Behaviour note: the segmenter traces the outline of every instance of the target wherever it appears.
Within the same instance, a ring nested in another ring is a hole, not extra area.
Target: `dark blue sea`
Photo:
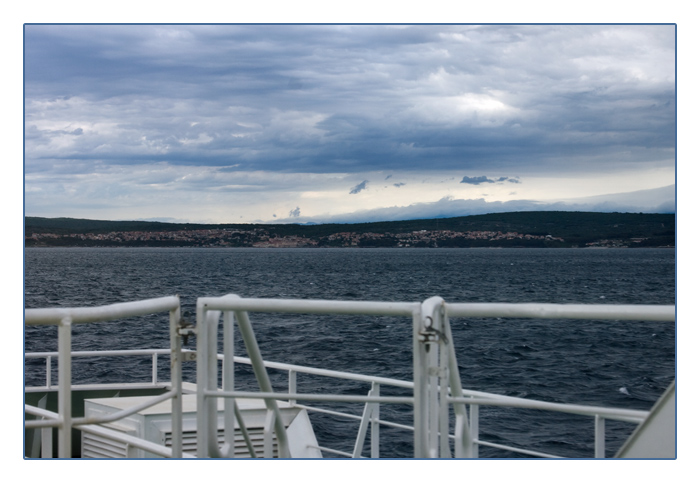
[[[521,302],[607,304],[675,304],[675,250],[657,249],[292,249],[29,248],[25,250],[25,307],[93,306],[177,294],[193,322],[196,298],[234,293],[246,297],[396,301],[421,301],[438,294],[448,302]],[[451,319],[463,388],[547,401],[643,409],[649,409],[675,377],[675,327],[673,323],[612,321]],[[410,318],[251,314],[262,355],[268,360],[412,380],[411,322]],[[481,408],[480,439],[573,457],[593,457],[593,419],[535,411]],[[81,325],[74,327],[73,350],[153,348],[169,348],[167,316],[161,315],[110,323]],[[150,360],[92,359],[74,359],[74,382],[150,381]],[[342,443],[340,435],[356,429],[358,423],[333,416],[311,414],[319,443],[352,452],[354,439]],[[299,375],[298,392],[332,391],[344,394],[367,394],[369,386]],[[382,457],[412,457],[412,434],[400,429],[381,428]],[[25,351],[56,350],[56,328],[33,327],[25,329]],[[607,453],[612,456],[634,428],[631,424],[607,421]],[[386,405],[381,407],[381,418],[411,424],[411,407]],[[25,362],[26,384],[44,384],[44,361]],[[239,389],[257,388],[246,367],[238,367],[236,382]],[[481,457],[516,458],[516,454],[482,447]],[[275,390],[286,391],[286,373],[271,373]],[[185,364],[185,379],[196,383],[195,363]],[[168,362],[162,358],[159,378],[168,379]],[[382,395],[404,394],[382,387]],[[350,406],[348,410],[361,415],[361,406]]]

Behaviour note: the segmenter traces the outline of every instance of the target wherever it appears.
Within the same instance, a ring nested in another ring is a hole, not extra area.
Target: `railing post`
[[[208,383],[208,361],[209,357],[208,350],[209,329],[205,320],[205,309],[198,300],[196,309],[197,345],[197,358],[196,356],[197,371],[197,457],[202,458],[210,457],[207,447],[208,443],[208,414],[206,402],[205,391],[209,390]]]
[[[218,390],[218,371],[217,342],[218,324],[221,316],[221,312],[216,310],[207,310],[205,314],[204,330],[207,334],[206,344],[207,343],[206,355],[204,362],[206,369],[205,379],[207,391],[214,391]],[[218,443],[218,400],[214,397],[208,396],[204,401],[203,406],[206,412],[206,438],[207,457],[222,457]],[[199,377],[197,382],[199,386]]]
[[[451,458],[451,453],[449,443],[449,403],[447,402],[449,383],[449,370],[448,366],[449,356],[449,348],[444,337],[441,337],[438,344],[439,350],[439,364],[438,368],[439,390],[439,407],[440,411],[439,420],[439,426],[440,442],[439,453],[441,458]],[[446,322],[445,318],[444,305],[438,309],[441,322],[439,330],[444,333]]]
[[[414,310],[413,317],[413,331],[414,407],[414,458],[425,458],[429,457],[428,450],[428,377],[427,346],[423,344],[422,333],[423,329],[422,304]]]
[[[155,385],[157,384],[157,378],[158,362],[157,357],[158,359],[157,353],[152,354],[152,384]]]
[[[595,441],[594,458],[605,458],[605,419],[600,414],[596,414],[594,419],[595,431]]]
[[[370,448],[371,458],[379,458],[380,425],[379,423],[380,417],[380,403],[374,403],[371,419]],[[372,391],[376,397],[380,397],[380,387],[379,383],[373,382],[372,385]]]
[[[234,314],[230,311],[226,311],[223,316],[224,356],[222,364],[222,389],[225,391],[234,391]],[[233,458],[235,451],[235,400],[231,398],[224,398],[224,436],[227,453],[225,456]]]
[[[41,428],[41,458],[53,458],[53,433],[52,428]]]
[[[288,372],[288,392],[291,394],[296,394],[297,390],[297,372],[291,368]],[[290,399],[289,402],[290,405],[296,405],[296,399]]]
[[[46,357],[46,383],[47,389],[51,389],[52,375],[51,373],[52,369],[51,357],[50,355]]]
[[[418,445],[415,449],[417,458],[435,458],[440,457],[441,447],[445,448],[440,439],[440,426],[447,417],[444,413],[444,404],[447,386],[446,367],[444,363],[445,353],[440,347],[444,342],[443,337],[444,301],[438,297],[432,297],[424,302],[421,306],[417,328],[414,320],[414,396],[417,407],[420,401],[420,412],[416,411],[414,426],[418,432],[416,439]],[[443,361],[441,368],[440,355],[442,355]]]
[[[417,415],[414,427],[418,430],[420,424],[420,441],[416,435],[416,442],[423,446],[416,446],[416,458],[451,457],[449,441],[449,418],[448,389],[451,396],[459,398],[462,394],[462,389],[452,336],[444,300],[439,297],[432,297],[421,304],[419,324],[414,321],[414,335],[416,339],[414,347],[414,387],[419,388],[425,398],[420,411],[426,411]],[[455,442],[458,454],[463,454],[471,438],[465,404],[457,403],[454,408],[457,423],[463,426],[457,432],[461,439]],[[414,395],[417,406],[420,394],[414,389]]]
[[[266,415],[264,427],[264,458],[273,458],[273,435],[274,433],[273,429],[276,422],[275,412],[269,408],[266,412]]]
[[[170,311],[169,316],[170,348],[170,362],[171,386],[176,392],[171,401],[172,431],[172,458],[182,458],[182,373],[181,364],[182,360],[181,345],[181,340],[178,332],[178,328],[180,320],[180,308],[179,303],[177,308]],[[157,357],[154,353],[154,384],[156,383],[157,377]]]
[[[479,435],[479,405],[475,404],[471,404],[469,410],[470,432],[468,440],[467,451],[465,457],[472,458],[479,458],[479,444],[477,443]]]
[[[72,322],[70,317],[65,317],[58,325],[58,368],[59,372],[58,391],[58,412],[61,423],[58,429],[58,458],[70,458],[72,455],[72,441],[71,437],[72,429],[72,406],[71,383],[71,338]]]

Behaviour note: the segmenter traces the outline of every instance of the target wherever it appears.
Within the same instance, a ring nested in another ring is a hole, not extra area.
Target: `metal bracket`
[[[188,326],[181,326],[177,328],[177,331],[178,335],[182,336],[183,340],[183,345],[187,345],[189,336],[193,335],[196,336],[197,332],[196,327],[195,327],[191,325],[186,325]]]
[[[196,361],[197,357],[196,358],[197,354],[195,351],[182,351],[181,353],[183,362],[192,361]]]
[[[422,338],[421,342],[437,342],[441,341],[446,343],[447,339],[446,335],[442,332],[436,329],[429,328],[419,333]]]

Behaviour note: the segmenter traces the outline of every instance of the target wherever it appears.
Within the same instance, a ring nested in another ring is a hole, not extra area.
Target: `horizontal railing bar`
[[[420,302],[393,302],[359,301],[319,300],[273,299],[241,298],[233,296],[224,296],[222,297],[204,297],[199,299],[204,308],[208,310],[264,312],[307,313],[320,314],[398,316],[412,316],[415,310],[419,310]]]
[[[321,451],[348,457],[353,459],[353,454],[350,453],[337,450],[326,447],[315,445],[307,445],[308,447],[320,450]],[[360,458],[366,458],[361,456],[360,456]]]
[[[534,400],[521,399],[517,401],[509,400],[500,400],[496,398],[481,398],[447,397],[447,403],[468,404],[484,406],[494,406],[544,410],[569,413],[587,416],[601,415],[607,419],[612,419],[634,423],[638,423],[644,420],[648,416],[649,411],[600,407],[560,403],[553,403]]]
[[[607,418],[637,423],[648,415],[648,411],[608,408],[580,405],[574,405],[544,402],[469,390],[463,390],[464,398],[450,398],[448,402],[456,403],[479,404],[496,406],[506,406],[548,410],[593,416],[599,414]],[[381,384],[410,389],[413,389],[413,382],[402,381],[393,379],[373,377],[329,370],[317,369],[300,366],[274,362],[265,362],[266,367],[284,370],[294,370],[299,373],[303,373],[356,380],[366,382],[380,382]],[[250,359],[241,357],[234,357],[235,362],[250,364]],[[563,411],[562,407],[574,408],[574,411]]]
[[[71,391],[109,390],[130,389],[152,389],[156,388],[161,389],[166,389],[172,387],[171,382],[158,382],[154,383],[152,381],[148,382],[138,383],[121,383],[99,384],[81,384],[71,385]],[[25,386],[25,392],[40,392],[48,390],[57,390],[58,386],[54,385],[49,386],[43,385],[45,386]]]
[[[384,385],[409,389],[413,389],[413,382],[377,376],[369,376],[360,374],[302,366],[284,363],[269,361],[264,361],[264,367],[282,370],[293,370],[299,373],[344,379],[354,380],[364,382],[375,382]],[[233,361],[251,365],[250,358],[235,356]],[[223,355],[219,354],[218,359],[223,361]]]
[[[133,349],[129,350],[81,351],[75,351],[71,352],[71,357],[95,357],[102,356],[107,357],[126,356],[130,356],[134,355],[141,356],[151,355],[155,354],[160,355],[166,355],[170,354],[170,349]],[[57,357],[59,352],[34,352],[32,353],[26,353],[24,358],[34,358]]]
[[[445,304],[448,317],[489,317],[522,318],[563,319],[619,320],[667,321],[671,322],[675,321],[675,305],[624,305],[602,304],[593,305],[579,304],[540,304],[534,303],[516,304],[494,303],[450,303]]]
[[[558,304],[532,303],[520,304],[498,303],[445,303],[448,316],[461,317],[506,317],[585,319],[675,321],[675,306],[671,305]],[[224,296],[203,298],[204,307],[211,310],[237,310],[255,312],[278,312],[297,313],[411,316],[419,303],[410,302],[387,302],[283,299],[255,299]]]
[[[205,397],[213,397],[243,398],[262,399],[289,400],[289,399],[300,400],[330,402],[350,402],[367,403],[365,402],[392,404],[413,404],[413,397],[368,396],[313,394],[297,394],[269,392],[251,392],[229,391],[203,391]]]
[[[349,419],[362,420],[362,416],[331,410],[305,405],[300,404],[296,404],[293,406],[310,411],[315,412],[332,415]]]
[[[380,419],[376,422],[385,426],[412,431],[415,429],[413,426],[406,425]],[[450,437],[454,437],[451,434]]]
[[[641,418],[646,417],[647,412],[621,409],[612,410],[589,406],[580,406],[574,411],[566,411],[562,408],[571,408],[572,405],[557,406],[556,403],[549,403],[464,389],[463,394],[466,398],[452,398],[452,402],[489,405],[494,406],[528,407],[534,409],[540,409],[569,412],[586,415],[600,414],[610,419],[617,419],[622,421],[639,422]],[[282,370],[293,370],[300,373],[353,380],[364,382],[376,382],[385,385],[409,389],[413,389],[413,382],[381,377],[368,376],[359,374],[315,368],[277,362],[265,361],[265,367]],[[109,356],[134,355],[169,354],[169,349],[156,349],[154,350],[128,350],[106,351],[76,351],[71,354],[77,357],[89,357],[102,355]],[[44,357],[58,354],[53,352],[44,353],[28,353],[25,357]],[[239,363],[250,364],[250,359],[238,356],[233,359]],[[474,396],[482,398],[483,402],[475,400]],[[83,387],[74,385],[75,389]],[[224,358],[220,354],[218,358]],[[39,388],[47,386],[35,386]]]
[[[62,421],[57,413],[40,408],[25,403],[25,413],[45,419],[33,420],[29,421],[25,420],[25,428],[30,429],[38,428],[59,427],[62,425]]]
[[[362,420],[362,416],[325,409],[312,406],[304,405],[300,404],[296,404],[295,407],[305,409],[308,411],[315,412],[332,415],[340,417],[343,417],[347,419]],[[414,430],[414,427],[380,419],[376,420],[376,422],[382,425],[392,427],[399,429],[403,429],[411,431]]]
[[[480,440],[477,440],[474,442],[482,446],[486,446],[494,448],[499,449],[510,451],[518,453],[547,458],[563,459],[564,457],[536,451],[528,450],[523,449],[495,443],[488,442]]]
[[[35,308],[25,309],[25,325],[56,325],[66,318],[70,318],[72,323],[78,323],[99,322],[169,311],[179,308],[180,304],[179,297],[175,296],[170,296],[159,298],[149,299],[140,301],[119,303],[108,305],[92,307],[62,308]]]

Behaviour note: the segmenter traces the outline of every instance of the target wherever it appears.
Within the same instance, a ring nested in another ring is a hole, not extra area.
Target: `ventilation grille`
[[[128,458],[127,449],[127,444],[89,433],[83,433],[82,457],[106,459],[119,458]],[[264,428],[248,428],[248,433],[257,457],[264,457]],[[241,432],[237,429],[235,433],[234,458],[251,458],[248,448]],[[184,431],[182,443],[184,453],[197,454],[197,436],[196,431]],[[273,434],[272,442],[273,458],[279,457],[277,437]],[[172,433],[167,431],[164,435],[164,445],[172,448]],[[218,445],[223,445],[225,441],[224,429],[218,429]]]
[[[257,457],[264,457],[264,428],[247,428],[249,436]],[[251,458],[250,454],[244,438],[240,430],[236,429],[234,435],[234,458]],[[197,448],[197,438],[196,431],[183,431],[182,447],[184,452],[196,454]],[[278,444],[276,435],[273,433],[272,443],[273,455],[274,459],[278,457]],[[217,437],[219,445],[223,445],[225,441],[224,430],[220,428],[217,433]],[[172,447],[172,433],[166,431],[164,445],[168,447]]]
[[[83,431],[83,437],[82,458],[127,458],[127,444],[89,433]]]

